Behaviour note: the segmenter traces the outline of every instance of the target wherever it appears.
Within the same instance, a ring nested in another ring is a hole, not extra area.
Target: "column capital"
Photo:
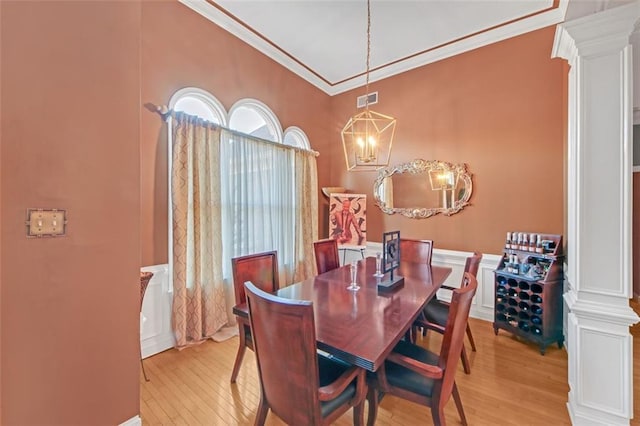
[[[590,56],[621,49],[629,44],[629,38],[636,28],[640,19],[640,0],[636,0],[629,4],[614,8],[557,25],[552,53],[552,57],[557,57],[567,59],[571,65],[577,56]]]

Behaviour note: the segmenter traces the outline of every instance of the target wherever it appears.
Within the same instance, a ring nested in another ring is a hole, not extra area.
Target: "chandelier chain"
[[[370,0],[367,0],[367,45],[366,68],[366,77],[365,94],[366,98],[365,103],[365,107],[368,111],[369,103],[369,78],[370,62],[371,40],[371,19],[370,4]]]

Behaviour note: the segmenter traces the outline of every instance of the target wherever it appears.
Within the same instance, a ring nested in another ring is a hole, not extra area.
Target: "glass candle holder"
[[[357,276],[358,264],[356,261],[352,262],[350,266],[350,270],[351,282],[347,289],[351,291],[356,291],[360,288],[357,284]]]
[[[374,275],[372,276],[377,277],[383,277],[384,275],[381,271],[382,254],[379,252],[377,252],[376,255],[376,271]]]

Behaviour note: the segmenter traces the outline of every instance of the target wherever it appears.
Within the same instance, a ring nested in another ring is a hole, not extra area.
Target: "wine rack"
[[[495,271],[495,301],[493,329],[497,336],[499,329],[503,329],[524,339],[537,343],[541,354],[544,355],[547,345],[556,342],[561,349],[564,339],[562,328],[562,294],[563,290],[562,255],[562,239],[561,235],[545,234],[530,234],[525,235],[537,236],[537,252],[535,244],[527,245],[516,241],[516,237],[507,238],[503,258]],[[540,242],[544,242],[544,249]]]

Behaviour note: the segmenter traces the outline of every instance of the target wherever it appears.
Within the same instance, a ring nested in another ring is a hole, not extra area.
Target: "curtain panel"
[[[172,180],[171,184],[173,227],[173,326],[177,347],[183,347],[211,336],[228,322],[222,271],[221,213],[220,194],[220,153],[219,149],[220,129],[208,124],[199,118],[176,112],[172,122]]]
[[[268,142],[225,129],[196,117],[179,112],[172,114],[172,178],[171,182],[173,245],[173,327],[178,349],[210,337],[235,318],[230,314],[233,302],[231,263],[233,257],[273,250],[277,250],[281,287],[313,276],[313,241],[317,240],[318,219],[317,168],[315,153]]]
[[[231,276],[231,258],[239,256],[273,250],[277,250],[281,286],[313,276],[312,245],[317,236],[317,173],[314,153],[291,149],[287,146],[268,143],[224,129],[221,136],[221,157],[226,160],[221,163],[223,240],[225,276]]]

